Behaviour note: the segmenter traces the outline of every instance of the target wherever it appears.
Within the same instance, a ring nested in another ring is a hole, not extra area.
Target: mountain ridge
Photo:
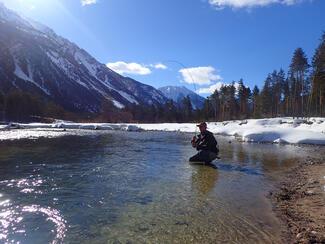
[[[181,103],[184,97],[189,96],[191,100],[192,106],[195,109],[199,109],[203,108],[204,104],[205,98],[202,97],[184,86],[164,86],[157,89],[159,90],[168,98],[179,104]]]
[[[148,105],[165,103],[167,99],[162,93],[153,87],[121,75],[108,68],[105,64],[100,63],[86,51],[67,39],[58,35],[50,28],[40,23],[22,17],[15,12],[6,8],[4,4],[0,2],[0,89],[4,92],[8,92],[15,89],[37,94],[47,100],[53,101],[68,110],[73,111],[91,112],[95,113],[100,111],[102,103],[106,100],[110,101],[118,108],[122,108],[130,104],[144,104]]]

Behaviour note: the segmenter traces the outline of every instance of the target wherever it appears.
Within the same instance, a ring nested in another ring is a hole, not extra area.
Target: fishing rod
[[[188,67],[181,62],[177,60],[165,60],[164,63],[175,63],[181,66],[189,75],[191,80],[194,87],[194,91],[196,94],[196,85],[191,72],[190,71]],[[195,139],[197,136],[197,126],[195,126]],[[198,103],[197,98],[197,96],[195,96],[196,100],[196,103]]]
[[[190,72],[189,68],[179,61],[175,60],[167,60],[163,62],[169,63],[167,62],[174,63],[175,63],[179,65],[184,68],[185,71],[188,72],[189,75],[191,80],[194,87],[195,94],[197,90],[196,89],[196,85],[191,72]],[[197,146],[198,139],[197,132],[197,126],[195,126],[195,133],[194,137],[193,137],[191,142],[194,148],[195,147]],[[197,104],[198,104],[197,96],[195,96]],[[216,158],[219,159],[221,158],[217,156]]]

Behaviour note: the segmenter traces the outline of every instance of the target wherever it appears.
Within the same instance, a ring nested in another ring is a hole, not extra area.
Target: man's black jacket
[[[196,142],[196,149],[199,150],[207,150],[218,154],[219,151],[217,147],[217,142],[213,134],[209,131],[205,131],[205,132],[198,135],[198,138]]]

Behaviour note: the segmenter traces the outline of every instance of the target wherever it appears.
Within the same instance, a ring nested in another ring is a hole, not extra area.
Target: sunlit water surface
[[[222,159],[214,163],[218,168],[188,164],[188,158],[195,152],[188,143],[193,135],[182,133],[147,132],[92,132],[82,136],[68,135],[59,138],[17,141],[17,142],[0,142],[0,243],[168,243],[273,243],[280,242],[282,225],[273,214],[267,195],[283,172],[294,165],[299,157],[304,157],[317,151],[311,147],[283,146],[267,144],[248,144],[235,142],[229,143],[229,138],[218,137]]]

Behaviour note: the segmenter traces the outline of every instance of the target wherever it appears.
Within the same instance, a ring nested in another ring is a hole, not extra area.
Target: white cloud
[[[291,5],[296,4],[303,1],[304,0],[209,0],[210,4],[218,9],[221,9],[225,7],[240,8],[262,7],[265,6],[272,4],[276,4]]]
[[[165,65],[161,63],[158,63],[152,66],[155,68],[158,69],[166,70],[168,67]]]
[[[107,63],[107,67],[118,73],[122,75],[126,74],[141,75],[146,75],[151,74],[151,70],[147,67],[143,65],[136,63],[128,63],[121,61],[117,61],[119,62],[111,63]]]
[[[186,68],[179,70],[182,76],[184,82],[191,84],[206,85],[208,85],[215,81],[222,80],[221,76],[215,73],[216,71],[213,67],[209,66],[205,67],[196,67]]]
[[[98,0],[81,0],[81,2],[82,6],[91,5],[92,4],[96,4]]]
[[[222,82],[218,82],[216,83],[211,85],[211,86],[203,88],[198,89],[196,92],[200,94],[210,94],[214,93],[215,90],[221,91],[220,90],[222,86],[227,86],[232,84]],[[238,83],[235,83],[234,85],[237,90],[238,88]]]
[[[220,89],[224,83],[222,82],[218,82],[208,87],[198,89],[197,92],[197,93],[202,94],[209,94],[213,93],[216,89],[219,90],[220,90]]]

